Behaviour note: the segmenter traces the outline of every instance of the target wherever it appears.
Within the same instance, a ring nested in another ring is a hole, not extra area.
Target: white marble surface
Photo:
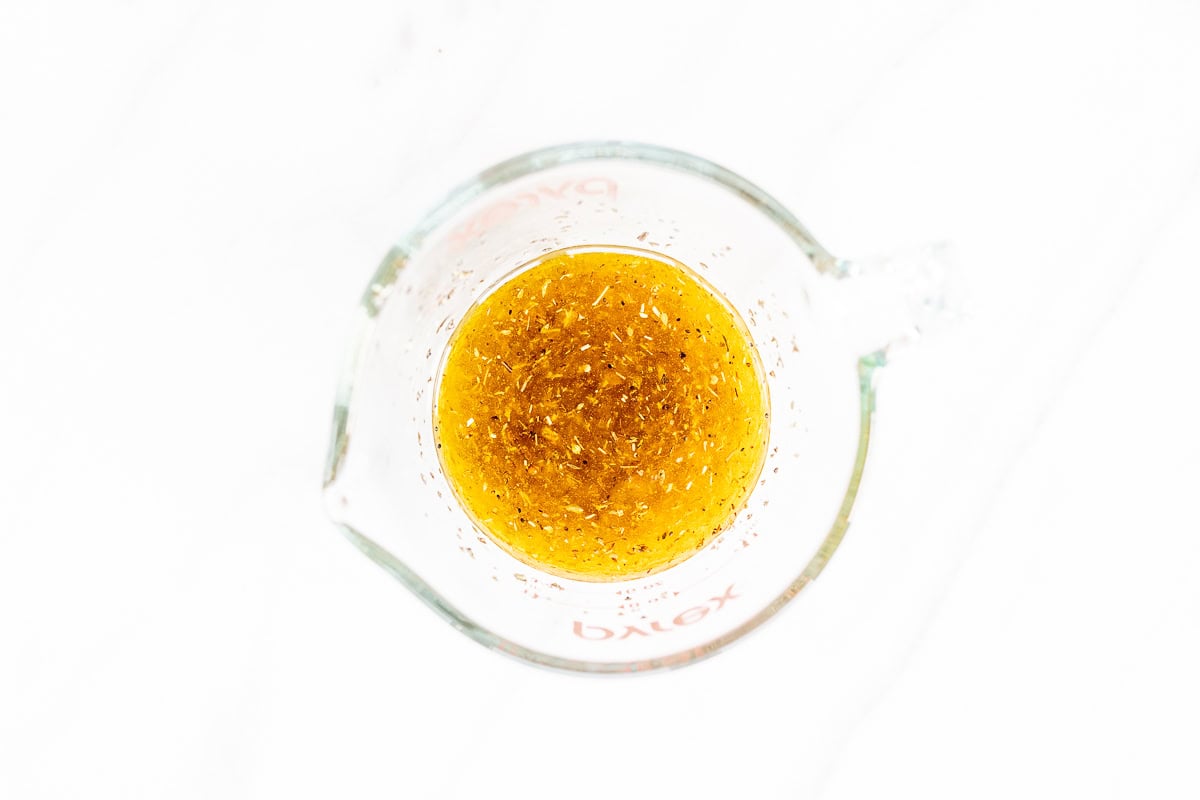
[[[1200,472],[1195,304],[1200,282],[1200,7],[1193,3],[854,2],[777,4],[527,3],[9,3],[0,8],[0,389],[6,423],[0,481],[0,796],[9,797],[701,797],[1197,797],[1200,741],[1200,537],[1194,507]],[[582,138],[633,138],[687,149],[727,164],[779,196],[836,253],[862,255],[943,239],[955,248],[961,319],[897,354],[885,379],[870,488],[844,546],[822,578],[764,630],[719,657],[679,672],[615,681],[540,672],[489,653],[453,631],[339,537],[323,517],[318,488],[335,374],[356,296],[387,245],[446,189],[483,165],[536,146]]]

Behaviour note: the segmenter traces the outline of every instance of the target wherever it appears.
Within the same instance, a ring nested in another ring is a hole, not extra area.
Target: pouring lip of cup
[[[433,231],[484,192],[531,174],[557,166],[592,160],[617,160],[649,163],[707,178],[744,199],[780,227],[808,258],[819,274],[833,281],[857,276],[862,270],[858,263],[838,260],[822,247],[793,214],[762,189],[728,169],[700,157],[666,147],[623,141],[596,141],[551,146],[511,158],[486,169],[453,190],[401,238],[379,265],[361,298],[357,330],[349,341],[337,387],[330,441],[323,479],[323,494],[328,515],[354,545],[392,575],[455,628],[482,645],[527,663],[566,672],[597,674],[631,674],[685,666],[710,657],[765,623],[821,573],[845,535],[865,466],[875,406],[875,373],[886,361],[886,344],[858,359],[859,393],[859,432],[853,468],[837,514],[821,544],[794,581],[749,619],[700,645],[661,656],[631,660],[590,660],[567,658],[512,642],[479,624],[449,602],[408,565],[346,521],[350,502],[339,483],[339,470],[349,450],[352,433],[351,403],[361,354],[371,338],[375,320],[406,261]]]

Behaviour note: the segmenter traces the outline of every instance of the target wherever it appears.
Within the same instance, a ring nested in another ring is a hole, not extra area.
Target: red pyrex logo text
[[[604,195],[611,199],[616,197],[617,185],[613,180],[603,177],[592,177],[578,180],[566,180],[556,187],[542,184],[532,191],[520,193],[511,199],[501,200],[487,207],[448,234],[451,241],[460,245],[470,238],[483,233],[490,227],[505,221],[523,209],[537,207],[545,200],[563,201],[573,194],[588,196]]]
[[[669,623],[658,621],[648,623],[640,623],[645,628],[632,625],[625,626],[624,631],[619,635],[613,630],[599,625],[585,625],[580,619],[573,622],[573,631],[576,636],[586,640],[601,641],[616,637],[619,641],[634,636],[649,636],[655,633],[666,633],[678,628],[697,623],[706,617],[711,612],[719,612],[728,600],[736,599],[741,596],[733,594],[733,585],[729,585],[722,596],[709,598],[708,604],[692,607],[680,613]]]

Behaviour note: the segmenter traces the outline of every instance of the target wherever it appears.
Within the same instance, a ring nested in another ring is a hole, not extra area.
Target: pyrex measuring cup
[[[846,533],[866,462],[875,400],[874,378],[889,340],[906,331],[935,296],[918,279],[882,291],[848,291],[861,271],[827,253],[793,216],[760,189],[728,170],[694,156],[657,147],[623,143],[584,143],[538,151],[495,165],[455,191],[394,247],[376,272],[360,302],[360,325],[339,387],[325,482],[329,512],[350,540],[461,631],[483,644],[533,663],[578,671],[623,672],[686,664],[717,651],[763,623],[821,573]],[[484,290],[517,267],[549,252],[577,245],[629,247],[663,253],[697,270],[741,313],[760,352],[773,410],[766,463],[758,484],[733,524],[705,549],[663,573],[599,584],[550,575],[517,560],[476,529],[455,500],[434,452],[432,416],[438,364],[455,325]]]

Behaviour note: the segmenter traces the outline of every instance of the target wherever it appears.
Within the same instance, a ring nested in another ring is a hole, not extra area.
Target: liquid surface
[[[465,314],[448,344],[436,398],[435,437],[443,469],[459,501],[478,526],[518,558],[557,575],[592,581],[634,578],[671,566],[702,548],[731,523],[757,481],[766,453],[770,407],[759,357],[740,318],[714,290],[683,265],[644,251],[591,251],[576,249],[551,254],[502,283]]]

